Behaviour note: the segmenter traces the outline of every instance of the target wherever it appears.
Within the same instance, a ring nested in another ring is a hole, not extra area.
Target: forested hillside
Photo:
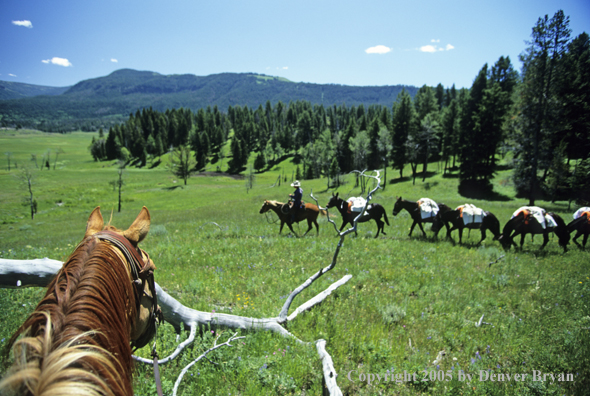
[[[584,203],[590,201],[590,41],[586,32],[573,39],[569,37],[568,20],[561,11],[550,18],[540,19],[533,31],[533,39],[522,56],[524,72],[520,77],[508,57],[501,57],[491,67],[485,64],[477,74],[470,90],[462,89],[422,86],[414,96],[403,89],[390,104],[324,105],[305,100],[272,103],[275,96],[269,95],[264,106],[229,106],[226,113],[216,106],[194,112],[186,108],[173,109],[162,112],[152,108],[139,110],[124,123],[110,128],[108,136],[92,141],[91,152],[96,160],[120,158],[142,166],[174,148],[185,169],[201,170],[210,163],[216,163],[219,171],[241,172],[252,155],[254,168],[259,172],[284,155],[294,155],[294,160],[301,165],[299,175],[304,178],[328,177],[328,183],[338,183],[338,176],[353,169],[398,169],[400,179],[405,165],[411,165],[413,179],[427,176],[429,162],[440,161],[445,174],[450,170],[458,170],[460,194],[471,197],[486,197],[493,192],[491,180],[498,169],[498,159],[510,154],[514,168],[514,183],[518,195],[529,199],[531,205],[538,199],[577,199]],[[68,94],[89,90],[82,84],[72,88]],[[217,161],[226,156],[230,159],[222,168]],[[230,148],[227,154],[221,149],[227,144]],[[273,85],[258,78],[256,83]]]
[[[224,110],[231,106],[242,106],[255,107],[268,101],[272,103],[302,100],[327,106],[345,104],[350,105],[391,104],[403,88],[413,96],[418,88],[410,86],[359,87],[328,84],[295,83],[281,78],[252,74],[224,73],[202,77],[193,75],[163,75],[152,72],[123,69],[104,77],[82,81],[57,96],[42,96],[0,101],[0,125],[5,126],[37,128],[44,131],[63,132],[75,130],[97,130],[101,127],[107,128],[125,120],[129,114],[143,108],[151,108],[163,112],[169,109],[187,108],[193,111],[215,105]]]
[[[0,100],[5,100],[14,99],[44,95],[50,96],[59,95],[63,93],[69,89],[69,87],[53,87],[36,85],[4,81],[0,81]]]

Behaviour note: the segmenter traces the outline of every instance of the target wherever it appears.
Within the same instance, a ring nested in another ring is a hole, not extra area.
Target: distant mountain
[[[55,131],[65,131],[79,128],[93,130],[100,126],[107,127],[126,118],[138,110],[151,107],[162,112],[167,109],[185,107],[193,110],[216,105],[225,112],[229,106],[240,106],[257,107],[269,101],[274,105],[279,100],[287,104],[291,101],[301,100],[326,106],[339,105],[380,105],[391,106],[403,88],[413,97],[418,89],[413,86],[350,86],[331,84],[296,83],[282,78],[256,74],[221,73],[207,76],[183,75],[163,75],[153,72],[122,69],[103,77],[81,81],[70,88],[63,88],[65,92],[52,96],[47,92],[41,96],[32,96],[0,101],[0,125],[8,126],[17,125]]]
[[[59,95],[66,91],[71,87],[54,87],[34,85],[15,82],[0,81],[0,100],[5,100],[14,99],[44,95],[52,96]]]

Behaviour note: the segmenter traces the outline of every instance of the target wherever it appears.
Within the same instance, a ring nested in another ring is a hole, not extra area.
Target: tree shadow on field
[[[183,186],[181,185],[175,185],[177,186],[164,187],[163,190],[167,190],[171,191],[176,189],[179,188],[183,188]]]
[[[493,190],[490,182],[489,185],[483,185],[483,183],[478,184],[476,183],[468,184],[470,183],[466,183],[458,185],[458,194],[463,197],[468,198],[484,200],[489,201],[511,201],[512,198],[497,192]]]
[[[395,184],[404,182],[412,180],[410,179],[412,178],[407,176],[405,177],[395,179],[391,179],[388,183],[391,184]]]
[[[161,159],[158,159],[158,160],[154,162],[150,165],[149,169],[153,169],[160,165],[161,163]]]

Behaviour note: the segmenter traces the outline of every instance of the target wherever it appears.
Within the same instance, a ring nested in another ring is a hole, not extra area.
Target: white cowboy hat
[[[291,182],[291,187],[300,187],[300,182],[296,180],[296,182],[295,180],[292,184]]]

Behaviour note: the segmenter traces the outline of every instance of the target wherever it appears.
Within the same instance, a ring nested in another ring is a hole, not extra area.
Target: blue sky
[[[518,56],[526,47],[532,29],[538,18],[547,14],[551,17],[560,8],[569,16],[573,38],[584,31],[590,34],[590,0],[510,0],[480,1],[476,0],[332,1],[325,0],[271,1],[246,0],[192,1],[79,0],[71,1],[22,0],[0,0],[0,80],[52,86],[69,86],[86,79],[100,77],[122,68],[153,71],[163,74],[193,74],[201,76],[225,72],[251,72],[283,77],[296,82],[354,85],[436,85],[470,87],[477,73],[485,63],[492,64],[501,56],[509,56],[518,71],[521,66]]]

